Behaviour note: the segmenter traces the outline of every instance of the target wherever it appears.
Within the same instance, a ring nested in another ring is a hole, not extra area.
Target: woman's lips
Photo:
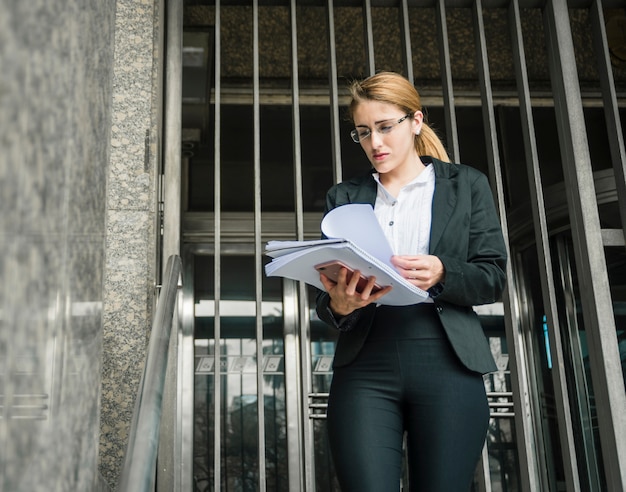
[[[384,153],[381,153],[377,154],[373,154],[373,159],[377,161],[380,161],[384,159],[388,154]]]

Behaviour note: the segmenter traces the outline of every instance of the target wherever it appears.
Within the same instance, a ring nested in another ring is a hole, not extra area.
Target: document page
[[[271,241],[267,244],[265,253],[274,259],[265,265],[265,271],[267,276],[279,276],[305,282],[320,289],[324,289],[315,265],[338,260],[368,276],[375,276],[378,284],[384,286],[390,285],[394,288],[380,300],[380,304],[395,305],[407,305],[422,302],[428,298],[428,293],[407,282],[397,271],[391,263],[392,250],[377,220],[372,207],[368,204],[348,204],[332,210],[322,220],[321,229],[327,239],[308,241]]]
[[[321,225],[322,232],[329,238],[345,238],[372,256],[394,268],[391,262],[392,250],[376,217],[372,206],[368,204],[349,204],[332,209],[323,219]]]

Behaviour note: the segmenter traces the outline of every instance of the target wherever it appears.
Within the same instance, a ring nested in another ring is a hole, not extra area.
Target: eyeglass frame
[[[415,112],[409,112],[401,118],[396,121],[392,119],[382,121],[376,125],[374,130],[379,134],[384,135],[390,133],[398,125],[411,116],[415,116]],[[360,136],[358,128],[354,128],[350,133],[351,138],[355,143],[359,143],[364,140],[370,137],[373,131],[369,128],[363,128],[363,133],[368,132],[364,135]],[[380,126],[384,124],[389,127],[381,131]],[[391,121],[395,121],[390,124]]]

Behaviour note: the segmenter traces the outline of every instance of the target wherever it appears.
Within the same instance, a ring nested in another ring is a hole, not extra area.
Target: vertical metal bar
[[[307,285],[300,281],[298,290],[299,312],[300,335],[301,381],[301,392],[299,402],[301,406],[299,414],[301,421],[303,436],[303,449],[304,455],[301,461],[304,467],[304,477],[305,489],[302,491],[311,492],[316,492],[315,475],[315,453],[314,430],[313,421],[308,418],[308,401],[309,395],[312,391],[312,384],[311,341],[309,303],[307,293]]]
[[[300,378],[298,405],[298,416],[300,421],[302,440],[302,444],[291,444],[292,448],[299,450],[300,456],[299,462],[302,467],[304,491],[315,491],[315,462],[313,424],[304,413],[308,407],[303,400],[311,392],[310,349],[310,341],[308,303],[306,297],[306,285],[301,282],[298,287],[298,302],[299,308],[301,379]],[[302,171],[299,84],[297,31],[297,11],[296,0],[290,0],[291,28],[292,102],[293,149],[294,169],[294,188],[295,200],[296,234],[297,240],[304,240],[303,180]],[[300,434],[294,437],[299,443]]]
[[[165,265],[170,255],[180,255],[180,218],[181,168],[182,96],[182,0],[174,0],[167,3],[167,46],[166,65],[165,122],[164,157],[164,202],[168,204],[163,211],[163,237],[162,264]]]
[[[297,240],[304,240],[303,190],[301,140],[300,109],[300,102],[298,58],[297,17],[297,5],[296,0],[290,0],[290,22],[291,44],[291,84],[292,106],[293,146],[292,148],[294,163],[294,181],[295,203],[296,230]]]
[[[329,79],[330,101],[331,123],[331,141],[334,182],[337,183],[342,181],[342,171],[339,126],[339,107],[338,96],[336,50],[334,18],[334,5],[333,0],[327,0],[328,47],[329,63]]]
[[[405,61],[406,77],[412,82],[414,82],[414,75],[412,57],[411,41],[410,36],[409,15],[408,4],[407,0],[400,0],[400,19],[403,57]]]
[[[607,485],[610,490],[626,490],[626,467],[622,466],[626,461],[626,397],[617,342],[616,329],[598,213],[592,169],[575,61],[574,49],[566,0],[548,0],[544,12],[544,17],[550,73],[554,96],[558,130],[579,283],[583,315],[589,346],[589,357],[595,397],[600,437]]]
[[[263,296],[262,281],[263,275],[262,271],[261,218],[261,167],[260,144],[260,125],[259,52],[259,15],[258,0],[253,0],[253,115],[253,129],[254,189],[254,248],[255,282],[255,298],[256,314],[255,318],[256,338],[257,411],[258,463],[259,482],[257,491],[265,492],[266,488],[265,418],[264,406],[263,343],[263,325],[262,310]]]
[[[537,491],[542,491],[552,485],[547,474],[547,467],[539,464],[539,457],[543,457],[547,461],[551,460],[543,446],[544,441],[543,428],[536,423],[541,413],[543,382],[540,375],[541,368],[537,368],[528,354],[534,354],[536,345],[524,327],[523,320],[529,319],[532,315],[531,309],[532,305],[526,276],[524,270],[524,261],[522,253],[518,251],[512,251],[511,258],[513,269],[513,274],[516,280],[516,300],[518,308],[511,324],[513,328],[509,332],[507,327],[507,344],[509,348],[511,373],[512,397],[514,405],[515,429],[519,456],[518,460],[521,474],[520,480],[522,485],[522,490]],[[524,410],[523,419],[518,419],[518,407]],[[525,472],[526,462],[535,468]],[[517,425],[526,425],[523,430],[518,429]],[[517,403],[515,392],[520,393]],[[505,317],[505,326],[508,321]],[[517,374],[513,369],[519,370]]]
[[[590,19],[592,30],[595,54],[598,62],[598,70],[600,79],[608,138],[615,178],[623,234],[626,234],[626,155],[623,130],[621,125],[615,87],[609,55],[609,49],[607,40],[604,16],[602,5],[602,0],[595,0],[592,4],[590,10]]]
[[[287,424],[289,485],[288,490],[292,492],[301,492],[305,490],[301,470],[301,455],[300,442],[299,435],[301,427],[301,412],[299,406],[302,399],[299,394],[298,383],[298,377],[300,364],[299,359],[299,337],[297,327],[298,311],[297,291],[296,282],[288,279],[283,279],[283,311],[285,363],[284,367],[285,375],[286,410]]]
[[[188,490],[192,487],[193,469],[193,438],[194,386],[194,336],[188,325],[183,325],[181,321],[182,305],[182,292],[179,292],[177,310],[174,317],[173,326],[174,333],[178,338],[177,369],[176,426],[175,471],[173,492]]]
[[[516,286],[513,280],[513,261],[508,261],[507,266],[507,287],[503,300],[506,307],[505,325],[510,354],[512,358],[512,383],[515,396],[514,400],[518,441],[522,441],[519,457],[521,470],[529,470],[530,474],[522,473],[522,480],[530,482],[525,484],[524,490],[538,490],[537,465],[533,457],[534,444],[532,436],[532,420],[529,408],[529,391],[526,377],[523,338],[519,329],[519,319],[516,308]],[[487,53],[481,0],[475,0],[473,7],[474,26],[478,75],[480,86],[488,165],[492,186],[495,192],[502,230],[508,245],[508,226],[498,147]],[[535,479],[533,484],[530,477]]]
[[[444,111],[446,130],[446,148],[453,162],[460,162],[459,144],[454,101],[449,44],[447,30],[447,24],[445,6],[445,0],[437,0],[436,5],[437,31],[439,45],[440,61],[444,106]]]
[[[178,473],[179,479],[173,492],[181,492],[193,489],[193,444],[194,422],[194,385],[195,369],[194,346],[194,323],[193,284],[192,289],[184,291],[180,288],[178,300],[178,314],[174,320],[174,327],[178,326],[179,346],[178,361],[179,359],[178,382],[179,389],[178,396],[178,432],[180,436],[180,469]],[[194,265],[192,259],[190,268],[182,272],[182,285],[191,281]],[[168,489],[160,489],[164,491]]]
[[[488,447],[486,442],[482,449],[481,456],[479,462],[479,470],[477,471],[478,485],[476,492],[492,492],[490,472]]]
[[[165,9],[166,23],[166,47],[165,71],[166,85],[164,108],[165,127],[164,132],[164,150],[163,201],[169,205],[163,208],[163,244],[161,265],[166,265],[170,255],[180,255],[181,174],[182,88],[183,5],[181,0],[174,0],[170,2],[162,2],[160,8]],[[158,467],[158,490],[179,491],[183,474],[190,472],[187,459],[183,463],[183,457],[188,458],[190,450],[183,450],[182,445],[186,443],[179,432],[179,423],[182,418],[179,382],[180,358],[179,333],[170,337],[167,368],[163,399],[161,426],[163,439],[159,446]],[[174,323],[174,329],[178,329],[178,323]]]
[[[375,55],[373,35],[373,28],[372,13],[371,0],[364,0],[363,9],[364,33],[364,46],[366,58],[366,71],[370,77],[375,74]]]
[[[482,5],[482,0],[475,0],[473,4],[473,16],[477,67],[481,98],[481,104],[486,144],[486,151],[492,186],[495,185],[498,196],[498,201],[504,203],[500,165],[500,161],[493,103],[493,96],[491,86],[483,18]],[[504,207],[500,209],[501,215],[504,211]]]
[[[221,288],[221,0],[215,0],[215,79],[214,100],[215,110],[214,133],[214,362],[214,393],[213,397],[214,405],[214,492],[221,492],[221,405],[221,327],[220,310]]]
[[[543,198],[542,183],[536,141],[525,55],[523,43],[519,5],[518,0],[512,0],[509,9],[509,16],[513,55],[520,105],[520,113],[530,191],[530,198],[535,234],[543,301],[549,333],[553,369],[552,373],[559,424],[559,432],[566,479],[567,490],[580,490],[580,484],[566,376],[561,333],[553,275],[545,206]],[[537,454],[534,446],[525,450],[527,457],[537,467],[536,458]],[[538,480],[539,476],[528,475],[530,480]]]

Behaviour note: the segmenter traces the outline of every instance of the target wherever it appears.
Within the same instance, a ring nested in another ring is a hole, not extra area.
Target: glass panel
[[[622,375],[626,386],[626,253],[623,247],[606,247],[605,252],[610,286],[616,325],[617,337],[621,363]]]
[[[250,256],[227,256],[222,258],[222,288],[220,306],[220,337],[221,407],[219,411],[222,491],[257,491],[259,482],[257,368],[261,366],[264,376],[263,389],[266,463],[265,467],[267,491],[288,491],[285,397],[284,351],[282,333],[282,304],[275,300],[276,295],[265,295],[280,289],[280,280],[269,278],[262,305],[263,327],[263,360],[257,363],[254,288],[254,258]],[[194,440],[194,480],[197,491],[214,490],[213,474],[215,427],[214,391],[215,341],[215,309],[213,287],[213,256],[197,256],[195,260],[194,282],[195,298],[195,417]]]
[[[610,146],[606,124],[604,108],[600,107],[588,107],[583,108],[585,119],[585,125],[587,133],[592,168],[594,172],[606,169],[612,169],[612,164],[610,150]]]
[[[183,104],[196,104],[201,105],[206,104],[208,98],[210,83],[209,79],[210,73],[210,65],[213,59],[213,34],[212,30],[203,31],[197,30],[195,31],[187,31],[183,33],[183,42],[182,59],[183,69],[182,79],[183,83],[182,92],[182,96]]]
[[[512,207],[529,207],[528,177],[524,141],[521,137],[522,133],[520,108],[500,106],[497,112],[499,126],[500,150],[506,166],[503,170],[507,186],[507,198]],[[534,107],[533,111],[536,141],[542,181],[545,187],[555,187],[545,193],[546,202],[553,197],[556,189],[563,196],[561,201],[565,202],[563,191],[563,172],[559,147],[555,113],[552,107]],[[605,170],[611,168],[611,157],[603,108],[587,107],[584,111],[592,167],[594,172]],[[597,182],[596,193],[601,194],[613,191],[614,183],[605,182]],[[616,211],[611,210],[607,221],[614,217]],[[618,214],[615,227],[621,227]],[[596,174],[596,180],[606,174]],[[460,133],[465,133],[467,128]]]
[[[491,491],[496,492],[515,492],[521,490],[514,415],[512,403],[512,390],[508,348],[506,338],[502,302],[489,305],[476,307],[483,328],[490,345],[492,354],[498,367],[498,372],[488,374],[484,378],[492,416],[489,426],[487,437],[487,446],[489,461],[489,471],[491,479]],[[476,483],[474,483],[475,490],[479,490]]]
[[[556,239],[558,261],[553,261],[555,272],[555,278],[560,280],[557,289],[557,304],[560,308],[559,313],[561,320],[561,331],[566,369],[573,429],[581,484],[585,490],[605,490],[604,477],[599,471],[601,456],[596,409],[590,370],[586,332],[580,308],[580,299],[571,242],[571,238],[562,236]]]
[[[549,199],[550,195],[554,193],[554,189],[560,187],[564,180],[558,136],[555,111],[553,107],[533,107],[532,111],[534,124],[538,158],[545,198],[548,206],[550,206]]]
[[[254,184],[253,109],[251,105],[225,105],[221,105],[221,167],[222,211],[236,212],[253,210]],[[202,133],[203,139],[189,154],[189,175],[188,184],[189,202],[189,211],[214,211],[214,154],[213,123],[209,129]],[[210,118],[214,116],[214,106],[210,106]],[[207,118],[209,113],[202,117]]]
[[[290,106],[264,105],[260,107],[261,115],[261,170],[262,206],[264,212],[294,212],[294,172],[292,110]],[[254,207],[253,136],[253,114],[251,105],[222,105],[222,149],[228,149],[222,152],[222,210],[229,212],[252,212]],[[302,106],[300,110],[302,174],[303,178],[303,211],[323,211],[325,193],[333,183],[329,108],[324,106]],[[209,212],[214,210],[214,145],[210,134],[205,142],[195,143],[186,142],[186,155],[189,159],[188,204],[189,210],[195,212]],[[359,145],[354,144],[349,136],[352,125],[341,116],[340,125],[342,157],[348,165],[346,176],[366,173],[370,166]]]
[[[534,376],[534,400],[537,404],[535,409],[538,413],[536,420],[541,423],[541,429],[537,432],[544,449],[545,461],[543,465],[547,471],[548,481],[551,489],[557,490],[559,486],[565,486],[565,481],[559,435],[559,423],[557,418],[555,396],[552,375],[552,362],[550,352],[550,342],[543,303],[542,290],[536,248],[532,247],[527,249],[521,256],[522,264],[518,270],[525,276],[522,281],[528,296],[528,307],[524,314],[526,315],[522,322],[526,325],[530,338],[527,343],[533,347],[529,350],[534,366],[530,371]]]
[[[310,311],[312,391],[313,395],[320,395],[311,398],[309,414],[313,421],[314,434],[315,470],[315,476],[316,490],[322,492],[339,492],[340,489],[336,479],[328,445],[326,422],[325,418],[326,412],[325,406],[332,378],[332,365],[338,332],[334,329],[319,319],[315,311],[316,290],[309,286],[308,297],[313,305]]]
[[[290,106],[264,106],[260,109],[261,115],[260,129],[261,135],[261,183],[263,195],[262,204],[263,211],[275,211],[294,212],[294,173],[292,111]]]
[[[333,185],[331,132],[330,127],[331,115],[329,107],[323,106],[300,106],[301,144],[304,212],[321,212],[324,208],[326,191]],[[342,120],[341,124],[347,124],[340,130],[341,136],[345,135],[349,139],[347,122]],[[342,149],[346,148],[346,143],[342,143]]]
[[[485,174],[489,176],[485,132],[481,108],[473,107],[457,107],[456,111],[460,153],[460,163],[476,168]],[[443,120],[439,127],[444,130]]]

